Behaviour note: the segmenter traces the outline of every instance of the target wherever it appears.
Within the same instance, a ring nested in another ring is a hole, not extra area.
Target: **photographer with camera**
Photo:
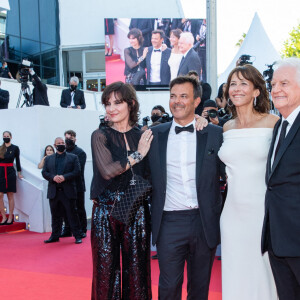
[[[150,122],[150,117],[148,116],[147,116],[142,119],[143,121],[143,125],[142,130],[147,130],[147,129],[163,123],[171,121],[171,119],[168,113],[166,113],[164,107],[161,106],[161,105],[157,105],[153,107],[151,112],[151,119],[152,123],[149,127],[148,124],[149,120]]]
[[[33,68],[30,68],[29,71],[30,74],[32,79],[32,85],[34,86],[32,94],[33,96],[33,105],[40,105],[49,106],[49,104],[47,92],[47,87],[43,82],[42,84],[41,80],[34,71]]]
[[[6,61],[4,60],[3,60],[1,69],[0,70],[0,77],[13,79],[13,77],[9,69]]]
[[[219,117],[219,114],[217,105],[215,101],[213,100],[206,100],[204,103],[203,107],[203,111],[201,116],[207,119],[209,123],[210,123],[223,127],[224,124],[229,120],[228,117]]]

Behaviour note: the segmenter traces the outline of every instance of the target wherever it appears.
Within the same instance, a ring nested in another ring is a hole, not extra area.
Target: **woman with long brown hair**
[[[221,160],[225,162],[228,186],[228,191],[220,222],[221,230],[222,260],[222,300],[277,300],[277,295],[268,255],[261,253],[261,236],[263,224],[266,187],[265,178],[267,159],[273,132],[273,127],[279,118],[269,113],[270,105],[266,84],[263,77],[257,69],[251,65],[246,65],[235,68],[228,77],[225,93],[233,118],[224,125],[223,130],[224,142],[218,154]]]
[[[12,135],[9,131],[3,131],[3,143],[0,149],[0,211],[2,218],[0,225],[9,225],[13,224],[14,198],[14,193],[16,193],[16,172],[13,165],[14,160],[16,160],[16,165],[18,173],[18,177],[21,179],[22,178],[20,161],[19,157],[20,153],[19,147],[11,143]],[[9,216],[7,219],[5,211],[3,199],[5,193],[7,195],[9,206]]]

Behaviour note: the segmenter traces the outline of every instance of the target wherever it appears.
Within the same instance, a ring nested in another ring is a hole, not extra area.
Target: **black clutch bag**
[[[110,214],[112,217],[127,225],[128,226],[134,221],[137,211],[142,204],[147,201],[151,194],[152,188],[149,182],[140,176],[135,174],[132,171],[133,175],[127,187],[124,191],[118,191],[113,204]]]

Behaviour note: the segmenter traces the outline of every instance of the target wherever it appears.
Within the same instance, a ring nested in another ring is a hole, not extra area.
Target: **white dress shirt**
[[[289,125],[288,123],[286,131],[286,137],[288,133],[298,115],[300,111],[300,106],[298,106],[286,119],[283,117],[280,125],[278,129],[276,139],[274,145],[273,152],[271,160],[271,166],[272,166],[274,161],[275,155],[275,150],[276,150],[279,138],[282,126],[282,124],[285,120],[288,121]]]
[[[161,48],[157,49],[153,49],[150,63],[151,63],[150,82],[161,82],[160,74],[161,62],[162,51]],[[154,50],[161,50],[155,52]]]
[[[75,106],[74,99],[75,91],[71,91],[71,101],[70,106]]]
[[[190,209],[198,208],[196,185],[196,145],[197,141],[196,136],[196,129],[192,134],[191,132],[183,131],[178,134],[175,133],[175,126],[183,127],[173,120],[168,137],[166,162],[167,166],[167,179],[166,196],[164,208],[165,211],[187,210]],[[195,120],[186,126],[193,124],[195,128]]]

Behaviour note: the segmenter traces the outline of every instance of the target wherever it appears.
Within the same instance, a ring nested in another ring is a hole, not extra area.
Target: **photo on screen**
[[[206,19],[152,18],[110,18],[104,19],[105,35],[105,53],[106,85],[116,81],[120,81],[133,84],[137,90],[142,90],[150,88],[167,88],[171,80],[180,75],[185,75],[190,71],[195,71],[199,74],[199,79],[206,83]]]

